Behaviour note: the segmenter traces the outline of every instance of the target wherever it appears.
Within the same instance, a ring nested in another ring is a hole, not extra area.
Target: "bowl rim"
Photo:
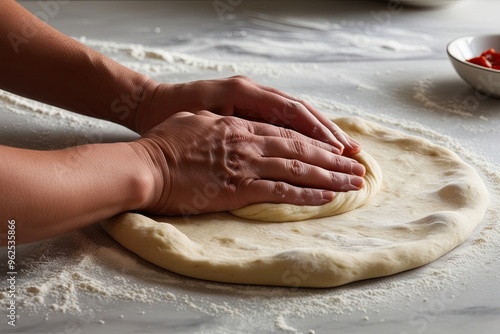
[[[475,64],[471,63],[466,60],[463,60],[456,57],[450,52],[450,46],[454,43],[458,42],[460,40],[468,38],[489,37],[494,37],[499,39],[500,41],[500,34],[478,34],[476,35],[466,35],[458,37],[457,37],[452,40],[447,44],[446,49],[448,56],[454,60],[459,62],[460,63],[471,67],[480,70],[492,73],[500,73],[500,70],[485,67]]]

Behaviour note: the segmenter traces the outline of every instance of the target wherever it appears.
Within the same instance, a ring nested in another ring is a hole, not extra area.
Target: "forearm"
[[[0,166],[0,224],[1,228],[0,245],[6,245],[7,221],[13,219],[16,223],[16,242],[21,243],[33,241],[67,233],[124,211],[140,209],[150,198],[152,183],[152,178],[145,161],[130,143],[85,145],[57,151],[36,151],[0,146],[0,155],[2,159]]]
[[[123,125],[136,131],[135,118],[137,108],[141,102],[145,102],[155,89],[157,83],[146,76],[125,67],[59,32],[34,16],[14,1],[2,0],[0,4],[0,88],[16,94],[40,101],[82,114],[109,120]]]

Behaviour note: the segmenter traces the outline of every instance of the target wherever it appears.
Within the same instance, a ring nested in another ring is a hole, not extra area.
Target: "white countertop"
[[[7,326],[1,310],[0,332],[103,333],[331,333],[337,331],[352,333],[496,333],[500,324],[500,249],[499,207],[500,189],[494,181],[500,174],[500,100],[483,98],[457,76],[447,58],[445,48],[449,40],[462,35],[499,32],[498,15],[500,3],[493,1],[466,1],[435,9],[406,8],[392,13],[387,3],[380,1],[267,2],[266,1],[232,1],[231,16],[219,16],[211,1],[79,1],[43,8],[36,2],[21,2],[30,10],[47,15],[49,23],[62,31],[106,52],[95,40],[122,42],[121,52],[109,52],[117,60],[147,71],[139,59],[128,54],[128,43],[142,44],[154,50],[177,52],[180,57],[164,62],[160,70],[147,72],[161,80],[176,82],[243,74],[263,83],[306,98],[325,113],[360,116],[412,134],[417,134],[452,149],[479,171],[489,188],[493,203],[484,221],[468,242],[430,265],[395,276],[362,282],[335,289],[299,290],[280,288],[237,286],[203,282],[163,272],[123,251],[96,226],[52,242],[18,247],[17,259],[29,263],[24,270],[47,266],[55,272],[77,258],[84,274],[96,271],[103,277],[125,276],[131,289],[151,288],[174,295],[176,300],[128,301],[117,298],[96,297],[83,291],[78,294],[82,312],[57,312],[47,308],[19,309],[16,328]],[[132,140],[137,134],[105,122],[98,122],[43,108],[31,116],[20,107],[10,108],[8,102],[0,100],[0,143],[28,147],[59,147],[87,141]],[[101,258],[115,266],[84,266],[79,251]],[[325,304],[325,312],[312,314],[299,306],[310,307],[317,301],[338,300],[339,307]],[[78,248],[82,238],[89,249],[70,250],[72,245]],[[20,284],[31,277],[26,273],[19,278]],[[463,259],[456,268],[449,268],[458,259]],[[478,240],[486,240],[480,248]]]

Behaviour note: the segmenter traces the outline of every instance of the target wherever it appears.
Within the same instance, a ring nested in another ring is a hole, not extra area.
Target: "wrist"
[[[142,94],[134,115],[133,130],[140,134],[143,134],[162,122],[170,116],[168,110],[168,99],[167,95],[170,91],[170,89],[173,85],[165,83],[160,83],[150,78],[144,85]]]
[[[136,185],[134,189],[138,189],[135,200],[135,206],[130,210],[142,210],[146,211],[150,210],[154,207],[157,207],[163,192],[167,186],[165,182],[166,178],[163,170],[167,170],[167,161],[163,155],[157,153],[156,144],[148,139],[142,138],[133,142],[127,143],[134,152],[138,162],[137,163],[138,169],[133,181]]]
[[[83,146],[70,148],[67,153],[73,155],[77,154],[85,158],[81,163],[71,167],[73,170],[70,174],[78,179],[78,172],[73,169],[76,167],[84,172],[85,176],[80,179],[84,180],[90,177],[86,182],[100,189],[99,193],[102,195],[101,204],[110,211],[103,216],[105,217],[119,213],[129,211],[139,210],[144,206],[151,201],[154,187],[154,178],[146,160],[138,149],[136,149],[133,143],[120,142],[109,144],[91,144]],[[71,150],[82,150],[79,152],[71,152]],[[88,152],[89,156],[83,156]],[[94,211],[100,211],[96,207]]]

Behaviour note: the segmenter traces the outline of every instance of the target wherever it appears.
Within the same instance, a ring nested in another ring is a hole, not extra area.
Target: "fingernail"
[[[323,191],[322,194],[322,199],[329,202],[333,199],[334,195],[334,193],[330,191]]]
[[[323,131],[324,140],[323,141],[330,144],[333,148],[332,151],[336,154],[342,155],[343,152],[345,148],[345,146],[339,141],[337,139],[330,131],[324,130],[326,131]]]
[[[345,147],[342,143],[338,142],[336,142],[336,143],[330,140],[328,140],[327,143],[330,144],[332,153],[339,155],[342,155],[343,151],[344,151]]]
[[[353,188],[351,189],[357,190],[355,189],[360,189],[363,187],[364,183],[364,179],[360,177],[355,176],[351,176],[353,177],[350,177],[350,184]]]
[[[353,139],[349,137],[348,144],[351,149],[351,150],[356,151],[357,151],[361,148],[361,144]]]
[[[343,148],[342,150],[334,146],[332,146],[331,152],[336,155],[342,155]]]
[[[340,144],[339,153],[339,155],[342,155],[344,151],[345,147],[344,145]]]
[[[352,173],[359,176],[364,176],[366,171],[365,166],[359,163],[354,163],[352,166]]]

